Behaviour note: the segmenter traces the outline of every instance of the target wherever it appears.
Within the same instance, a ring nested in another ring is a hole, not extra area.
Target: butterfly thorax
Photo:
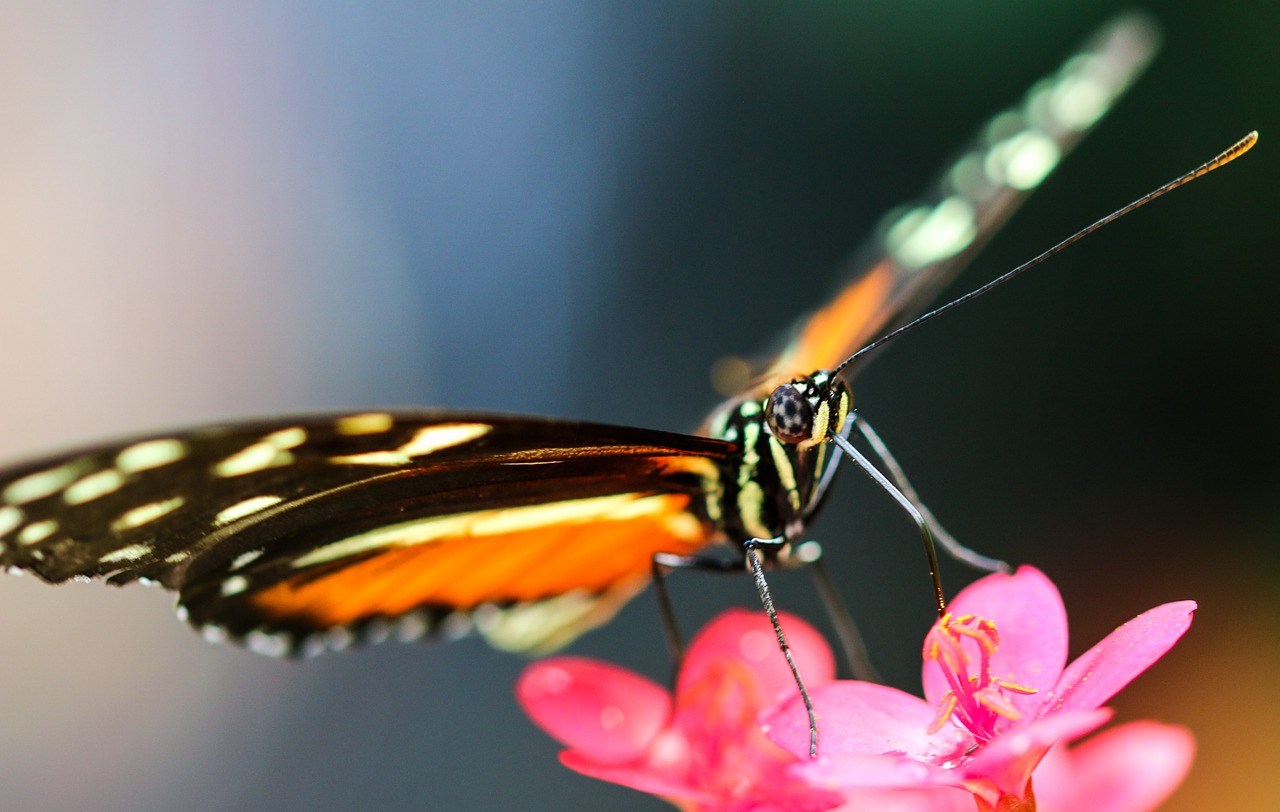
[[[788,543],[797,540],[820,505],[838,459],[828,440],[843,431],[851,406],[851,394],[845,381],[829,372],[821,371],[781,384],[765,384],[719,408],[707,421],[710,436],[735,444],[739,450],[723,459],[719,487],[707,492],[707,512],[731,544],[753,539],[778,539]]]

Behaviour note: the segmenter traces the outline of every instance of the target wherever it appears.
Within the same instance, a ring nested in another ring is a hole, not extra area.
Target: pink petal
[[[671,699],[667,691],[643,676],[608,664],[578,657],[558,657],[534,663],[523,672],[516,685],[516,696],[527,715],[548,734],[587,758],[604,763],[616,764],[639,758],[664,726],[671,715]]]
[[[602,764],[574,750],[567,750],[560,754],[561,763],[567,767],[587,776],[629,787],[636,790],[667,798],[675,798],[697,802],[706,805],[714,802],[714,795],[691,784],[684,771],[664,771],[642,761],[626,764]]]
[[[788,773],[787,769],[795,763],[795,757],[765,738],[758,725],[758,710],[753,706],[743,713],[741,688],[755,694],[754,678],[739,662],[721,659],[726,678],[718,686],[709,681],[701,687],[715,690],[692,707],[678,708],[670,726],[656,737],[642,758],[625,764],[602,764],[572,750],[561,753],[563,764],[587,775],[684,802],[680,807],[705,812],[744,812],[752,810],[779,812],[816,812],[833,808],[843,803],[840,794],[812,786]],[[740,682],[733,676],[735,672],[745,680]],[[745,718],[746,726],[738,724]]]
[[[994,621],[1000,633],[1000,645],[992,660],[993,675],[998,679],[1010,679],[1019,684],[1037,689],[1039,693],[1026,696],[1010,696],[1012,703],[1022,713],[1031,714],[1043,704],[1045,695],[1056,683],[1066,661],[1067,649],[1067,615],[1058,590],[1042,572],[1032,567],[1023,566],[1013,575],[995,574],[984,577],[961,591],[949,606],[950,613],[956,616],[968,614],[980,615]],[[925,698],[934,706],[949,688],[936,662],[926,659],[923,675]]]
[[[784,657],[780,650],[771,624],[765,612],[731,609],[719,615],[696,636],[686,654],[677,682],[677,694],[683,693],[689,685],[703,679],[704,671],[717,660],[729,658],[745,663],[756,676],[765,704],[771,704],[779,697],[796,693],[795,682]],[[831,650],[821,635],[809,624],[797,616],[787,613],[779,613],[779,619],[803,680],[810,690],[835,678],[835,664]]]
[[[960,778],[943,768],[899,756],[842,752],[829,755],[821,755],[816,759],[806,759],[793,765],[790,772],[812,786],[841,791],[899,789],[911,789],[956,786]]]
[[[1034,776],[1035,792],[1040,809],[1046,812],[1067,812],[1086,808],[1092,812],[1149,812],[1163,803],[1183,781],[1194,757],[1195,745],[1192,735],[1184,728],[1148,722],[1137,722],[1114,728],[1098,735],[1071,751],[1054,750]]]
[[[1059,714],[1038,720],[1024,727],[1006,733],[976,752],[968,762],[962,765],[963,776],[970,782],[986,782],[1000,789],[1003,793],[1021,798],[1032,773],[1052,746],[1058,743],[1071,741],[1096,729],[1107,722],[1113,713],[1108,709],[1099,709],[1089,712]],[[996,798],[987,799],[994,806]]]
[[[1196,605],[1192,600],[1162,605],[1140,615],[1117,629],[1070,665],[1062,675],[1055,690],[1042,699],[1044,706],[1041,714],[1069,711],[1086,711],[1099,707],[1166,653],[1189,628]]]
[[[926,790],[871,790],[846,793],[846,803],[837,812],[975,812],[975,803],[972,795],[965,790],[954,788],[939,788]]]
[[[819,755],[854,754],[904,756],[922,761],[941,759],[963,745],[960,735],[950,728],[931,736],[927,732],[935,711],[919,698],[886,686],[852,681],[826,683],[810,692],[817,714]],[[765,714],[766,735],[799,758],[808,759],[809,733],[807,716],[801,699],[797,695]]]

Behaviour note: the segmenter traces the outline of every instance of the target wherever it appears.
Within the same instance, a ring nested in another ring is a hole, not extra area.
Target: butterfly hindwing
[[[323,416],[179,432],[97,448],[0,472],[0,565],[32,572],[48,581],[104,576],[117,584],[145,577],[177,591],[189,621],[239,638],[252,633],[283,634],[291,646],[313,632],[357,627],[411,613],[428,621],[484,607],[532,606],[555,596],[577,595],[581,614],[600,610],[593,603],[643,586],[654,551],[685,553],[705,545],[714,531],[705,518],[704,497],[719,477],[717,463],[732,446],[717,441],[644,430],[562,421],[471,414],[382,413]]]

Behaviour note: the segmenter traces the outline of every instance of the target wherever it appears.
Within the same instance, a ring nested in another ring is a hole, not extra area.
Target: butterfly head
[[[842,378],[825,371],[820,371],[774,388],[764,401],[765,418],[769,431],[782,442],[805,450],[824,442],[830,437],[841,432],[850,410],[852,399],[849,388]]]

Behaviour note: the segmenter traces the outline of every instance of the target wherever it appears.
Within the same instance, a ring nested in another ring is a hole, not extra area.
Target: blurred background
[[[676,430],[692,428],[716,399],[706,373],[720,356],[759,351],[830,288],[832,272],[889,207],[913,198],[988,115],[1011,103],[1123,6],[1112,2],[807,4],[564,2],[535,4],[0,3],[0,457],[10,459],[91,439],[232,416],[379,405],[431,405],[550,414]],[[1261,146],[1242,161],[1092,237],[1037,272],[899,342],[854,382],[857,400],[951,532],[983,552],[1043,567],[1064,591],[1076,655],[1127,618],[1164,601],[1194,597],[1202,607],[1186,640],[1115,702],[1121,720],[1151,717],[1194,728],[1199,762],[1168,809],[1263,808],[1280,746],[1277,543],[1280,538],[1280,278],[1275,265],[1280,9],[1256,0],[1215,7],[1188,0],[1149,4],[1165,31],[1165,48],[1145,77],[951,289],[954,297],[1037,253],[1075,229],[1208,158],[1254,127]],[[294,664],[204,643],[173,618],[167,593],[0,579],[0,806],[12,810],[666,808],[658,801],[568,773],[510,696],[523,662],[472,641],[432,648],[396,644]],[[815,529],[882,671],[898,688],[919,690],[919,644],[930,621],[928,585],[914,530],[864,478],[846,474]],[[668,666],[651,594],[572,649],[663,677]],[[682,575],[672,585],[687,630],[727,605],[755,605],[749,580]],[[824,623],[804,575],[780,575],[774,584],[781,606]],[[973,576],[949,561],[944,572],[953,591]]]

